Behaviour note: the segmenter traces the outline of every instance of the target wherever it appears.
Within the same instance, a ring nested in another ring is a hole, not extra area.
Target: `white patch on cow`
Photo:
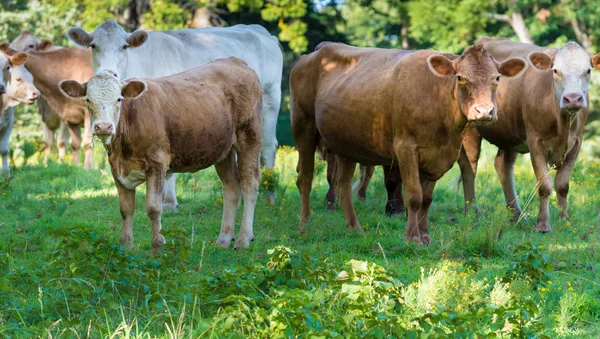
[[[136,188],[139,185],[146,181],[145,173],[143,171],[137,170],[133,170],[129,172],[129,174],[125,177],[122,176],[122,175],[118,177],[118,179],[125,188],[132,190]]]
[[[86,101],[91,120],[92,128],[94,132],[97,124],[104,123],[112,124],[112,135],[104,135],[99,137],[106,146],[110,143],[111,137],[116,132],[120,115],[121,106],[119,100],[122,99],[121,92],[122,84],[111,72],[100,72],[92,77],[87,84]]]
[[[20,103],[33,104],[35,100],[39,97],[40,93],[33,83],[34,80],[32,74],[22,65],[20,66],[13,66],[10,71],[10,78],[7,82],[6,91],[6,95],[9,100],[8,102],[11,107],[18,105]]]
[[[569,42],[557,52],[554,58],[552,70],[554,73],[554,85],[557,98],[559,101],[561,109],[563,108],[563,100],[566,94],[580,94],[583,98],[583,107],[588,107],[587,96],[589,88],[591,64],[589,54],[581,46],[574,42]]]

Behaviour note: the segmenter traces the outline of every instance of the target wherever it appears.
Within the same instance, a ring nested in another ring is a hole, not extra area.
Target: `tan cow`
[[[216,245],[227,248],[234,237],[234,228],[241,186],[244,209],[241,227],[234,249],[248,246],[253,237],[253,218],[260,178],[259,156],[261,149],[262,110],[261,87],[257,74],[241,59],[231,57],[212,62],[174,75],[152,79],[134,79],[123,83],[110,71],[98,72],[88,83],[81,84],[75,81],[64,81],[59,85],[66,95],[77,98],[85,98],[93,121],[94,134],[102,140],[107,151],[114,180],[118,190],[123,225],[120,242],[131,247],[133,243],[133,217],[135,201],[135,187],[146,181],[146,211],[152,223],[152,239],[153,255],[166,242],[160,233],[161,225],[163,187],[166,174],[177,172],[194,172],[214,165],[223,184],[224,199],[221,231]]]
[[[521,58],[507,60],[499,66],[480,45],[471,47],[461,56],[452,61],[436,51],[406,51],[350,47],[344,44],[330,43],[318,46],[316,51],[299,59],[291,72],[291,109],[292,131],[299,153],[297,184],[301,195],[302,205],[300,224],[302,231],[310,213],[309,200],[313,176],[315,148],[320,141],[336,155],[338,164],[337,193],[349,228],[362,231],[352,204],[351,181],[357,162],[365,165],[398,164],[405,188],[408,213],[405,240],[419,244],[431,242],[427,216],[435,182],[452,167],[459,155],[463,131],[469,122],[488,123],[496,120],[495,97],[496,88],[500,75],[514,76],[527,66]]]
[[[66,124],[59,115],[54,112],[42,96],[37,102],[39,113],[41,117],[43,130],[45,139],[45,164],[52,153],[51,152],[54,142],[54,134],[58,129],[57,143],[59,155],[59,159],[63,159],[66,154],[66,143],[68,135],[68,129]],[[28,52],[55,51],[62,47],[53,46],[52,41],[47,39],[41,40],[37,38],[29,31],[22,31],[20,35],[12,41],[8,47],[17,52]]]
[[[532,65],[522,77],[501,80],[498,90],[498,122],[489,126],[478,126],[467,133],[464,142],[464,149],[459,160],[465,193],[465,211],[475,199],[475,189],[474,184],[482,137],[499,148],[495,163],[495,167],[500,179],[508,208],[512,209],[515,219],[523,214],[517,200],[514,184],[514,164],[519,153],[530,153],[533,167],[536,176],[540,205],[535,230],[542,232],[551,231],[548,199],[552,191],[552,178],[548,168],[548,164],[557,170],[555,182],[561,214],[561,218],[568,218],[567,199],[570,176],[581,146],[584,127],[589,111],[588,90],[592,68],[600,69],[600,54],[592,57],[580,46],[574,42],[570,42],[560,49],[552,48],[544,48],[534,45],[511,41],[505,38],[495,39],[485,37],[480,42],[498,62],[514,57],[526,58]]]

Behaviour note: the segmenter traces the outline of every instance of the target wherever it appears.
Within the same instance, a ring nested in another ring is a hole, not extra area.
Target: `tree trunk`
[[[519,10],[515,8],[510,17],[509,23],[515,32],[520,41],[524,43],[528,43],[532,44],[534,43],[531,37],[529,30],[526,25],[522,15]]]
[[[401,39],[401,45],[402,49],[409,49],[408,34],[408,27],[409,25],[407,21],[405,21],[407,20],[403,21],[401,29],[401,35],[400,33]]]
[[[131,32],[135,30],[140,26],[141,22],[141,18],[143,14],[147,11],[147,4],[148,0],[130,0],[124,12],[123,18],[124,20],[123,24],[126,30]]]

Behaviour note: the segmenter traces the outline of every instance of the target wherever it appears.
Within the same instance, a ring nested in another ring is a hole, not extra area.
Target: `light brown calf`
[[[220,234],[216,245],[227,248],[234,237],[235,220],[241,187],[244,209],[240,232],[233,249],[248,247],[250,241],[254,239],[252,226],[260,178],[259,156],[261,149],[262,96],[260,82],[255,72],[241,59],[232,57],[212,62],[174,75],[153,79],[134,79],[123,83],[109,71],[103,71],[93,76],[88,83],[81,84],[75,81],[62,81],[60,87],[67,95],[78,98],[85,97],[92,120],[94,134],[102,140],[107,151],[114,180],[118,190],[123,225],[120,242],[130,247],[133,243],[133,217],[135,201],[135,187],[146,181],[146,211],[152,223],[152,239],[153,254],[166,242],[160,233],[161,225],[163,187],[166,175],[178,172],[194,172],[214,165],[223,184],[223,216]]]
[[[469,48],[463,55],[452,61],[440,53],[432,51],[405,51],[349,47],[343,44],[320,44],[316,51],[299,59],[291,73],[291,110],[292,130],[299,152],[297,183],[302,201],[300,224],[302,231],[310,213],[309,200],[313,176],[315,147],[320,142],[337,156],[338,170],[336,188],[348,227],[362,232],[352,202],[351,181],[357,162],[366,165],[385,165],[398,164],[405,188],[408,213],[405,240],[419,244],[431,242],[427,217],[435,182],[450,169],[458,157],[465,127],[471,122],[492,122],[496,120],[495,101],[496,88],[500,75],[514,76],[527,66],[523,59],[510,59],[498,65],[480,45]]]
[[[501,80],[498,89],[498,120],[495,124],[473,128],[467,132],[459,160],[464,188],[466,212],[475,200],[475,179],[482,137],[499,148],[494,164],[504,192],[507,206],[513,211],[515,220],[522,214],[517,198],[514,186],[514,164],[519,153],[530,153],[533,167],[536,176],[540,205],[535,231],[550,232],[548,199],[552,191],[552,178],[548,168],[548,164],[557,170],[554,186],[557,191],[562,218],[568,218],[567,197],[571,172],[581,147],[582,136],[589,111],[588,89],[592,68],[600,69],[600,54],[592,57],[581,47],[574,42],[570,42],[560,49],[544,48],[534,45],[511,41],[505,38],[495,39],[485,37],[480,42],[494,59],[501,61],[515,57],[526,58],[532,66],[528,68],[523,76]]]

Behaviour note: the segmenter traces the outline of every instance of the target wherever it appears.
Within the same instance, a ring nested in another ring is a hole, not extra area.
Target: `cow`
[[[83,141],[85,151],[84,168],[88,169],[93,166],[93,155],[91,127],[84,100],[69,98],[62,95],[58,87],[60,81],[66,79],[74,79],[81,82],[89,80],[93,74],[90,51],[75,47],[65,48],[49,51],[27,51],[28,57],[25,67],[33,74],[35,86],[39,89],[45,102],[40,104],[40,111],[44,125],[48,127],[44,129],[46,140],[46,155],[48,155],[48,141],[54,139],[50,130],[58,125],[62,129],[66,128],[70,136],[74,164],[80,164],[80,149]],[[59,155],[64,155],[64,130],[58,134]],[[53,112],[57,113],[60,118],[58,122],[54,115]],[[81,130],[82,125],[84,129],[84,135],[82,141]]]
[[[432,241],[428,231],[428,211],[436,181],[450,169],[459,156],[464,129],[471,123],[491,123],[496,120],[496,86],[501,76],[517,76],[527,65],[522,58],[509,59],[500,64],[494,61],[482,45],[472,46],[452,61],[440,53],[433,51],[406,51],[390,49],[359,48],[337,43],[321,43],[314,53],[300,57],[290,74],[292,132],[299,151],[297,184],[301,197],[300,231],[304,231],[310,212],[309,201],[314,169],[314,150],[320,142],[336,155],[338,168],[336,188],[348,227],[362,233],[352,202],[351,179],[357,163],[365,165],[398,165],[405,191],[408,214],[405,241],[425,245]]]
[[[129,34],[113,20],[106,20],[90,34],[78,27],[70,28],[67,34],[70,39],[80,46],[91,48],[93,56],[93,65],[95,72],[106,70],[112,71],[121,79],[132,77],[152,78],[169,75],[224,57],[235,56],[245,60],[248,64],[259,76],[263,92],[263,148],[261,156],[262,165],[273,170],[277,146],[276,126],[281,100],[281,83],[283,63],[282,51],[277,39],[261,26],[255,25],[237,25],[225,28],[216,27],[167,31],[157,31],[147,32],[139,29]],[[165,186],[165,208],[175,209],[177,205],[175,190],[175,177],[171,176]],[[269,201],[275,201],[275,192],[269,192]]]
[[[220,235],[215,245],[228,248],[233,239],[236,215],[241,187],[244,209],[240,230],[234,249],[247,248],[254,236],[252,226],[260,179],[260,159],[262,125],[262,93],[258,76],[243,60],[233,57],[218,60],[174,75],[152,79],[132,79],[122,82],[111,71],[99,71],[85,84],[74,81],[64,81],[59,84],[61,89],[66,95],[76,98],[85,98],[94,126],[93,133],[102,141],[107,152],[114,180],[119,196],[122,221],[121,243],[130,248],[133,243],[133,216],[135,204],[135,187],[146,181],[146,211],[152,223],[152,253],[156,254],[165,242],[164,236],[160,234],[164,183],[169,174],[179,172],[194,172],[214,165],[223,186],[223,216]]]
[[[14,122],[14,107],[20,103],[33,104],[40,94],[34,85],[32,75],[27,71],[23,65],[27,59],[27,54],[21,53],[10,56],[0,51],[0,70],[2,70],[2,75],[0,78],[0,92],[1,96],[0,105],[0,153],[2,160],[2,175],[9,178],[11,177],[8,159],[10,134],[13,128]]]
[[[557,171],[554,184],[561,210],[560,218],[568,218],[567,201],[570,177],[582,144],[582,136],[589,111],[588,90],[592,69],[600,69],[600,54],[591,57],[581,46],[574,42],[569,42],[561,48],[545,48],[530,44],[515,42],[505,38],[496,39],[485,37],[479,41],[498,62],[514,57],[526,58],[532,66],[526,72],[522,77],[501,79],[498,89],[498,122],[488,126],[476,126],[466,133],[459,161],[464,189],[466,212],[475,200],[475,180],[482,137],[498,148],[495,165],[504,193],[507,206],[514,212],[513,220],[517,220],[523,214],[517,200],[514,184],[514,164],[519,153],[529,153],[537,181],[536,187],[540,201],[538,217],[534,230],[540,232],[551,232],[548,200],[552,190],[552,178],[548,168],[548,163]]]
[[[62,120],[60,116],[52,110],[42,95],[37,101],[38,110],[41,117],[43,130],[45,139],[45,158],[44,162],[46,163],[51,154],[51,152],[54,142],[54,133],[58,130],[57,142],[59,159],[63,159],[66,154],[66,143],[68,135],[68,131],[67,124]],[[52,41],[48,39],[40,40],[33,35],[30,31],[22,31],[19,36],[12,41],[8,47],[17,52],[29,52],[52,51],[60,49],[62,47],[54,46]]]

